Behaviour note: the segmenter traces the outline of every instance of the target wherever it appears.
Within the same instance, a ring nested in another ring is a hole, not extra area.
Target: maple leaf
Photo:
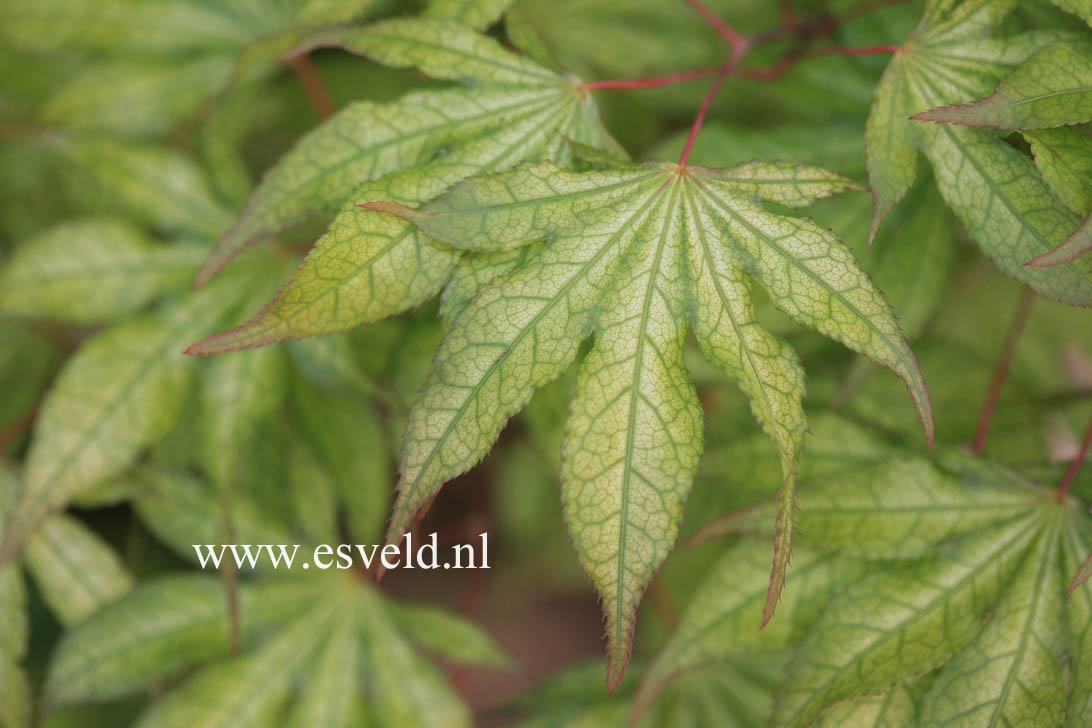
[[[806,425],[802,405],[805,377],[795,352],[756,322],[750,298],[753,279],[787,315],[888,367],[906,382],[930,440],[932,423],[928,394],[913,356],[887,305],[835,235],[811,222],[766,211],[760,200],[797,208],[852,187],[849,180],[817,168],[754,161],[724,170],[667,164],[623,165],[577,174],[545,162],[527,163],[509,172],[469,179],[419,210],[389,202],[366,203],[367,208],[404,217],[433,238],[462,250],[494,254],[546,240],[538,252],[481,290],[456,314],[405,432],[398,497],[387,538],[394,541],[443,482],[471,468],[486,454],[506,421],[527,403],[534,389],[560,376],[576,358],[582,341],[591,334],[595,342],[580,367],[563,446],[562,480],[565,518],[578,556],[603,600],[608,636],[608,684],[616,688],[627,664],[636,610],[642,591],[672,546],[701,450],[702,413],[682,359],[684,339],[691,326],[707,357],[737,380],[750,399],[753,414],[780,450],[784,483],[779,499],[774,563],[764,621],[772,615],[788,563],[794,505],[794,466]]]
[[[1090,681],[1088,631],[1092,623],[1092,588],[1080,584],[1066,597],[1067,584],[1091,546],[1092,526],[1081,506],[998,466],[946,452],[931,461],[879,444],[862,448],[839,469],[825,469],[802,488],[800,543],[782,614],[770,633],[756,634],[746,626],[762,609],[763,574],[756,561],[755,542],[747,540],[727,550],[690,601],[677,629],[645,674],[634,708],[640,713],[666,685],[694,667],[796,644],[797,649],[775,702],[772,726],[823,725],[855,725],[887,704],[892,725],[1004,724],[1029,727],[1076,725]],[[768,505],[712,521],[700,539],[766,529]],[[826,417],[815,427],[818,441],[833,444],[845,434],[846,423]],[[1071,680],[1061,669],[1067,663],[1074,667]]]
[[[1086,0],[1051,0],[1055,5],[1076,15],[1084,19],[1090,25],[1092,25],[1092,6],[1089,6]]]
[[[116,554],[97,534],[75,518],[58,514],[46,520],[26,543],[22,564],[34,580],[38,592],[57,620],[66,627],[77,624],[101,607],[122,596],[131,588],[133,579]],[[22,666],[27,650],[29,620],[26,589],[21,568],[9,567],[0,571],[0,609],[4,616],[0,626],[0,722],[5,728],[28,725],[32,709],[30,693]],[[20,485],[16,476],[4,461],[0,461],[0,518],[6,517],[17,500]]]
[[[63,49],[92,56],[80,73],[58,85],[38,113],[42,121],[72,129],[141,137],[162,136],[199,111],[209,99],[274,72],[283,55],[316,29],[347,22],[363,15],[375,5],[374,0],[292,0],[272,2],[226,2],[210,4],[191,0],[165,0],[153,3],[116,0],[76,6],[62,0],[13,0],[0,9],[0,37],[15,47],[39,52]]]
[[[574,79],[505,50],[499,43],[451,22],[432,20],[392,20],[364,28],[330,32],[312,41],[341,46],[393,66],[414,66],[433,77],[461,81],[469,87],[411,93],[392,104],[357,103],[343,110],[308,135],[267,174],[239,218],[206,263],[198,281],[205,281],[240,249],[324,209],[341,210],[291,280],[270,304],[244,325],[193,346],[189,353],[210,354],[343,330],[402,312],[435,295],[451,278],[460,258],[456,250],[430,242],[405,222],[355,206],[362,201],[391,200],[414,205],[436,196],[460,179],[478,172],[503,169],[526,159],[543,158],[565,163],[572,155],[565,138],[619,151],[599,122],[594,104]]]
[[[1010,0],[931,0],[917,29],[895,54],[876,89],[866,129],[869,175],[874,196],[873,237],[885,217],[919,175],[919,152],[924,153],[932,165],[938,189],[986,255],[1006,274],[1030,286],[1043,296],[1082,306],[1092,306],[1092,260],[1072,256],[1049,267],[1024,265],[1029,261],[1057,248],[1079,229],[1082,220],[1055,197],[1028,157],[1006,143],[991,130],[913,121],[908,117],[928,109],[970,101],[989,94],[1001,78],[1058,35],[1050,32],[1030,33],[1000,40],[988,35],[1017,3]]]
[[[1003,79],[991,96],[970,103],[939,107],[912,116],[916,120],[953,123],[976,127],[985,126],[1007,129],[1041,129],[1082,123],[1092,119],[1092,46],[1086,42],[1063,42],[1050,45],[1035,53]]]
[[[433,727],[470,726],[469,713],[437,668],[415,652],[411,639],[460,662],[493,667],[505,664],[506,657],[486,634],[458,617],[404,605],[379,594],[372,584],[341,574],[330,573],[307,578],[281,577],[244,585],[239,590],[242,654],[231,655],[230,626],[219,579],[201,575],[167,577],[146,582],[64,635],[46,678],[45,700],[52,707],[130,695],[157,681],[191,671],[188,677],[147,708],[135,723],[139,726],[209,728],[228,726],[350,726],[362,724]]]

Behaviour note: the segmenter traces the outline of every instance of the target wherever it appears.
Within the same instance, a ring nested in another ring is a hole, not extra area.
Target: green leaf
[[[1078,227],[1080,220],[1052,195],[1028,158],[989,131],[942,124],[923,124],[906,118],[919,111],[984,94],[1002,76],[1053,37],[1048,33],[1030,33],[1001,40],[985,37],[1006,15],[1015,3],[969,0],[952,7],[940,2],[929,6],[919,28],[895,55],[884,76],[891,88],[898,87],[898,94],[878,90],[866,137],[871,180],[876,196],[874,228],[913,181],[916,153],[910,154],[911,142],[923,151],[932,164],[938,188],[975,241],[1003,272],[1033,288],[1043,296],[1082,306],[1092,305],[1092,260],[1076,259],[1048,268],[1025,267],[1024,263],[1057,247]]]
[[[198,559],[193,548],[193,544],[223,544],[227,540],[223,490],[183,473],[163,468],[142,468],[134,471],[133,478],[140,492],[133,499],[135,509],[146,526],[164,543],[189,562],[196,563]],[[293,540],[290,528],[275,517],[265,503],[241,495],[230,500],[230,520],[233,542],[243,544],[288,544]],[[263,560],[259,568],[272,568]]]
[[[22,665],[27,652],[28,632],[26,605],[26,587],[21,570],[11,564],[0,570],[0,728],[27,728],[30,724],[32,707],[30,690]],[[0,518],[5,518],[16,496],[17,479],[4,462],[0,460]]]
[[[1027,262],[1026,266],[1037,268],[1045,268],[1064,264],[1077,258],[1092,249],[1092,215],[1083,224],[1058,247]]]
[[[940,310],[956,260],[958,225],[953,215],[945,210],[942,199],[930,180],[920,180],[894,212],[890,225],[880,231],[873,245],[868,246],[871,207],[868,201],[857,196],[849,195],[821,202],[810,212],[819,224],[837,231],[853,248],[863,269],[868,271],[877,288],[883,291],[907,336],[913,339],[919,336]]]
[[[919,175],[919,155],[912,126],[905,122],[908,111],[917,105],[907,68],[908,60],[903,51],[895,54],[875,90],[865,132],[869,177],[874,203],[874,209],[869,238],[870,244],[874,241],[880,226],[891,210],[905,195],[913,185]]]
[[[107,699],[129,693],[156,679],[176,672],[192,661],[227,651],[229,643],[229,629],[223,588],[215,578],[187,576],[163,580],[139,587],[128,596],[97,614],[66,635],[52,660],[46,687],[47,702],[55,706],[92,698]]]
[[[1083,123],[1092,120],[1092,46],[1086,43],[1056,43],[1038,51],[1003,80],[991,96],[971,103],[946,106],[919,113],[912,117],[917,120],[959,124],[976,127],[987,126],[1005,129],[1038,129]]]
[[[203,460],[207,472],[212,482],[221,488],[228,489],[237,478],[239,463],[244,448],[262,421],[274,415],[286,395],[287,369],[283,352],[275,349],[240,352],[210,361],[202,373],[202,428],[205,438],[202,444]]]
[[[46,521],[27,542],[25,550],[26,566],[34,578],[43,599],[63,625],[76,624],[125,593],[131,588],[133,579],[110,547],[96,534],[76,519],[63,515],[55,515]]]
[[[873,574],[852,586],[830,604],[790,664],[787,678],[781,689],[772,726],[806,726],[813,722],[823,709],[840,700],[881,692],[945,662],[974,638],[981,625],[981,621],[1021,565],[1024,555],[1035,545],[1045,524],[1040,512],[1000,529],[991,530],[962,542],[940,557]]]
[[[369,400],[344,390],[326,389],[298,377],[294,387],[293,408],[300,427],[300,434],[317,460],[331,477],[331,485],[346,507],[349,530],[355,540],[361,543],[371,543],[382,534],[384,517],[389,508],[392,477],[387,439],[373,403]]]
[[[1039,502],[1039,496],[1029,489],[989,484],[977,484],[973,487],[929,462],[914,458],[892,458],[873,465],[864,465],[811,479],[798,500],[800,543],[822,549],[834,549],[857,557],[878,559],[909,558],[927,555],[953,539],[993,525],[1001,524],[1025,513]],[[776,509],[772,506],[764,506],[715,520],[703,528],[699,538],[705,539],[729,533],[767,531]]]
[[[89,176],[88,183],[109,196],[109,204],[132,218],[168,232],[189,233],[209,239],[218,237],[230,222],[230,214],[216,198],[206,175],[189,157],[164,147],[119,142],[103,138],[63,138],[55,141],[62,156]]]
[[[1060,519],[1055,519],[1046,530],[994,609],[992,617],[972,643],[947,663],[926,697],[921,718],[922,724],[932,726],[957,726],[976,724],[1036,727],[1061,725],[1065,708],[1067,688],[1062,664],[1058,657],[1066,641],[1065,604],[1058,596],[1065,588],[1059,560]]]
[[[497,21],[508,6],[513,4],[513,0],[431,0],[425,12],[425,16],[439,19],[456,21],[477,30],[484,30]]]
[[[391,602],[387,606],[391,619],[404,632],[420,645],[454,662],[470,665],[494,668],[511,668],[512,660],[490,635],[474,624],[446,610],[434,607],[400,602]]]
[[[769,582],[769,546],[761,541],[746,541],[726,551],[710,569],[687,605],[677,629],[644,673],[634,704],[634,714],[641,715],[668,683],[686,672],[733,657],[787,646],[798,640],[815,620],[828,600],[852,581],[854,574],[865,572],[859,566],[834,554],[797,548],[793,560],[792,578],[779,607],[778,617],[760,631],[754,629],[764,613]]]
[[[351,728],[355,726],[368,724],[366,709],[360,693],[355,684],[355,678],[364,667],[361,654],[362,646],[355,632],[357,627],[355,615],[349,613],[343,622],[331,629],[325,645],[320,650],[315,667],[306,686],[302,690],[286,724],[287,728],[311,728],[315,726],[327,726],[331,728]]]
[[[90,5],[73,5],[66,0],[14,0],[5,4],[0,19],[3,37],[19,47],[46,51],[59,49],[113,51],[123,47],[138,53],[172,53],[233,47],[245,42],[254,31],[261,32],[261,25],[249,27],[224,10],[241,3],[223,3],[223,7],[182,0],[168,0],[152,3],[135,0],[106,0]]]
[[[861,698],[836,704],[826,711],[814,725],[818,728],[911,728],[918,725],[918,716],[919,708],[917,697],[908,687],[898,686],[878,696]]]
[[[415,653],[390,618],[380,602],[378,594],[371,589],[354,595],[361,626],[361,636],[367,656],[370,676],[370,698],[380,724],[410,728],[454,728],[469,727],[472,723],[469,713],[438,669]]]
[[[606,148],[617,148],[598,122],[595,105],[573,80],[506,51],[494,41],[450,22],[397,20],[351,31],[342,42],[383,62],[398,65],[418,63],[439,77],[475,80],[470,88],[412,93],[390,104],[359,103],[340,112],[307,136],[268,173],[237,222],[208,260],[200,280],[206,279],[242,247],[274,233],[321,209],[341,209],[330,227],[277,298],[246,324],[190,348],[195,353],[215,353],[339,331],[403,312],[438,293],[453,273],[458,255],[449,248],[435,245],[402,221],[355,207],[358,202],[389,200],[416,205],[438,195],[458,180],[482,171],[503,169],[525,159],[569,160],[571,151],[564,137]]]
[[[543,252],[480,292],[456,318],[436,357],[436,367],[411,415],[405,438],[398,497],[387,539],[393,541],[443,482],[469,469],[486,454],[506,420],[526,403],[534,389],[563,374],[591,330],[596,342],[581,365],[563,449],[562,477],[566,519],[578,556],[602,597],[608,632],[609,684],[616,687],[626,664],[639,594],[672,545],[701,449],[701,412],[681,358],[689,320],[711,359],[741,380],[761,424],[780,449],[790,509],[793,465],[805,425],[802,410],[803,374],[790,348],[761,329],[750,308],[752,275],[790,317],[884,363],[907,382],[928,433],[932,431],[928,397],[909,350],[886,305],[837,238],[812,223],[766,212],[753,198],[793,203],[846,189],[845,180],[813,170],[751,164],[725,170],[656,165],[623,167],[580,174],[533,162],[510,172],[468,180],[417,212],[397,203],[376,203],[368,207],[404,216],[432,237],[461,249],[498,252],[545,239]],[[789,530],[783,520],[770,601],[774,604],[787,561]]]
[[[1072,665],[1072,681],[1069,700],[1066,707],[1066,726],[1076,728],[1092,706],[1092,583],[1086,580],[1082,583],[1075,577],[1066,595],[1068,644],[1065,652]],[[1088,556],[1092,551],[1092,534],[1085,519],[1084,523],[1069,521],[1061,539],[1063,578],[1071,574],[1079,575],[1081,571],[1087,571]]]
[[[0,311],[10,315],[49,317],[82,323],[107,321],[136,311],[164,292],[183,289],[200,262],[205,250],[198,246],[182,244],[168,247],[153,244],[143,232],[122,220],[88,218],[51,227],[22,244],[0,272]]]
[[[1082,18],[1090,25],[1092,25],[1092,7],[1090,7],[1086,0],[1051,0],[1056,6],[1075,14]]]
[[[300,617],[255,652],[215,664],[189,678],[182,686],[155,702],[136,724],[138,728],[256,728],[272,724],[284,709],[292,692],[293,685],[317,651],[331,624],[343,616],[332,604],[318,604],[309,614]]]
[[[1086,216],[1092,213],[1092,138],[1082,129],[1060,128],[1024,132],[1023,136],[1030,144],[1036,167],[1056,196],[1078,215]]]
[[[236,305],[240,280],[234,277],[163,312],[136,318],[107,330],[88,340],[66,365],[43,402],[26,463],[23,490],[9,517],[0,549],[0,556],[9,557],[47,513],[65,504],[80,489],[119,473],[133,461],[141,449],[155,443],[172,429],[185,400],[196,362],[184,356],[180,344],[206,329],[210,321],[216,321]]]
[[[208,657],[227,654],[230,649],[230,630],[226,595],[220,580],[212,576],[190,575],[165,578],[145,583],[66,633],[51,661],[45,689],[46,701],[53,706],[115,698],[132,693],[156,681],[171,676]],[[310,606],[317,594],[305,584],[289,582],[240,588],[240,604],[244,640],[248,640],[295,611]]]
[[[162,137],[197,111],[205,99],[215,93],[229,76],[233,66],[233,59],[227,54],[213,54],[189,61],[141,59],[137,60],[110,60],[92,64],[53,95],[40,110],[40,117],[45,122],[75,131],[108,133],[137,137]]]

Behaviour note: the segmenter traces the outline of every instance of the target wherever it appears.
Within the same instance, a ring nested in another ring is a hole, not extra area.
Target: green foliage
[[[959,124],[976,127],[987,126],[1009,129],[1036,129],[1078,124],[1092,120],[1092,61],[1092,46],[1084,42],[1074,43],[1059,42],[1042,49],[1030,57],[1003,80],[991,96],[967,105],[944,107],[917,114],[914,118],[919,120]]]
[[[917,0],[910,2],[707,0],[9,0],[0,11],[0,697],[0,728],[471,726],[1010,726],[1077,728],[1092,714],[1092,428],[1092,96],[1092,8],[1086,0]],[[441,551],[489,535],[489,570],[316,566],[316,547],[427,542],[434,531]],[[296,548],[295,564],[209,565],[193,546],[235,544]],[[588,661],[602,617],[607,659]]]
[[[754,162],[727,169],[681,169],[675,165],[624,166],[576,174],[534,162],[503,174],[470,179],[418,211],[386,202],[368,206],[406,218],[432,238],[475,253],[500,253],[546,238],[549,245],[483,291],[459,313],[437,355],[436,366],[407,427],[399,493],[387,540],[398,539],[416,510],[448,480],[483,458],[507,418],[528,401],[531,390],[558,377],[572,362],[589,330],[596,341],[581,365],[562,450],[565,515],[578,557],[602,597],[609,641],[609,684],[616,685],[624,672],[638,599],[672,544],[701,449],[701,413],[682,361],[684,337],[691,324],[706,356],[740,382],[755,415],[780,452],[785,485],[780,497],[774,571],[766,620],[772,615],[788,563],[794,504],[793,470],[806,424],[802,407],[804,377],[795,352],[762,329],[754,317],[747,269],[785,313],[889,367],[907,383],[929,433],[933,427],[925,385],[889,309],[838,240],[813,224],[767,213],[752,198],[796,208],[845,189],[848,181],[820,169]]]
[[[1080,220],[1055,197],[1030,160],[992,132],[910,120],[933,118],[920,112],[957,101],[971,101],[987,92],[1002,77],[1011,72],[1015,79],[999,98],[1026,93],[1030,99],[1044,91],[1022,91],[1038,62],[1031,60],[1018,72],[1013,68],[1057,35],[1051,32],[1030,32],[1001,40],[989,35],[1016,3],[981,0],[956,4],[938,1],[930,2],[920,25],[895,55],[878,86],[866,130],[870,177],[875,197],[873,236],[884,218],[917,179],[919,150],[932,164],[938,188],[969,233],[1001,270],[1047,297],[1082,306],[1092,305],[1092,261],[1068,254],[1045,267],[1024,264],[1061,246],[1073,247],[1066,240],[1080,226]],[[1034,127],[1080,122],[1078,117],[1069,122],[1051,119]],[[1044,55],[1066,51],[1069,46],[1050,47]],[[1061,106],[1066,95],[1056,95]]]

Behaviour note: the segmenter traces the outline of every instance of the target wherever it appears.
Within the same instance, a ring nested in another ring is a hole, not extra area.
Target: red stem
[[[320,119],[329,118],[336,110],[336,104],[327,88],[315,63],[307,54],[300,54],[284,59],[297,75],[308,99],[315,112]]]
[[[705,96],[693,123],[679,161],[679,167],[686,169],[692,149],[705,120],[706,116],[717,93],[721,87],[725,79],[734,66],[734,61],[731,61],[720,70]]]
[[[1092,422],[1086,431],[1077,454],[1069,466],[1064,476],[1058,489],[1058,494],[1060,498],[1064,498],[1067,494],[1070,487],[1088,454],[1089,450],[1092,445]]]
[[[745,54],[749,44],[748,38],[721,19],[700,0],[684,0],[692,8],[732,46],[734,60],[738,61]]]
[[[710,77],[716,74],[718,69],[714,68],[702,68],[661,76],[636,79],[607,80],[585,83],[580,87],[586,90],[634,90],[654,88]]]
[[[793,0],[781,0],[780,7],[780,16],[783,27],[791,31],[796,27],[798,21],[795,12]]]
[[[829,47],[791,53],[785,56],[772,66],[761,68],[741,68],[736,71],[736,75],[757,80],[770,81],[778,79],[799,62],[813,58],[831,55],[844,56],[862,56],[897,53],[900,49],[897,45],[879,45],[878,46],[854,48],[838,47]]]
[[[982,408],[974,441],[971,450],[973,455],[981,455],[984,451],[988,434],[1000,395],[1005,381],[1018,343],[1022,334],[1035,299],[1034,292],[1025,286],[1022,290],[1005,340]]]

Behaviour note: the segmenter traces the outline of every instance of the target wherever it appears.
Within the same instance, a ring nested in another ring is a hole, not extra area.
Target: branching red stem
[[[1058,489],[1058,494],[1060,498],[1064,498],[1067,494],[1071,485],[1088,454],[1089,450],[1092,445],[1092,423],[1091,421],[1083,438],[1077,454],[1070,464],[1065,473]]]
[[[750,44],[748,38],[724,21],[711,10],[700,0],[684,0],[692,8],[732,46],[733,51],[732,55],[735,62],[739,61],[747,51]]]
[[[974,455],[981,455],[984,451],[988,434],[1000,395],[1010,367],[1016,348],[1025,326],[1035,299],[1034,291],[1025,286],[1022,290],[991,381],[981,412],[975,437],[971,450]]]

